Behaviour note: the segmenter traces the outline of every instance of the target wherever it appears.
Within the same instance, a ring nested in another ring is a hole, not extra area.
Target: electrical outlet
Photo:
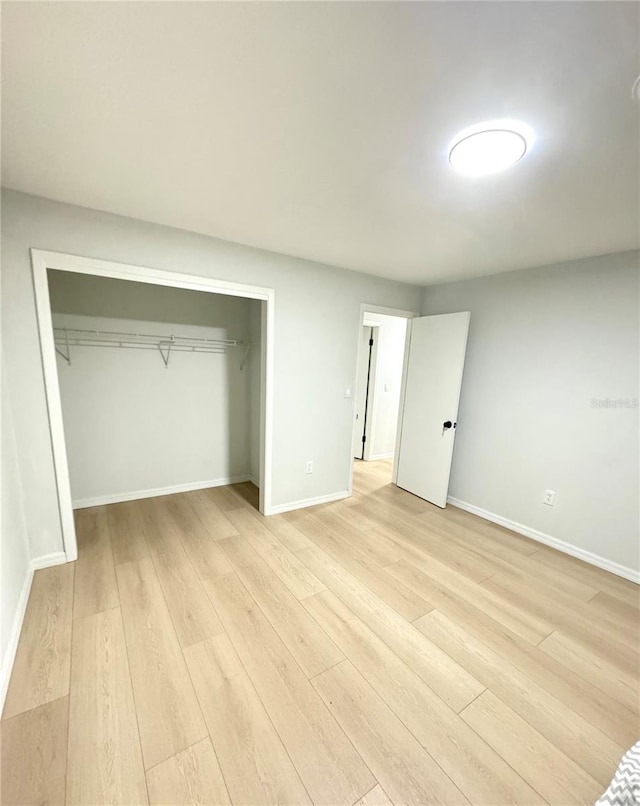
[[[552,490],[546,490],[544,494],[543,501],[544,504],[550,506],[554,506],[556,492]]]
[[[310,460],[306,462],[305,471],[306,474],[310,474],[313,473],[313,460]]]

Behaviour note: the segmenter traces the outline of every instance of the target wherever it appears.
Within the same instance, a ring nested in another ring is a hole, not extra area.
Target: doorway
[[[416,314],[398,310],[363,305],[361,309],[358,337],[358,355],[355,390],[354,420],[352,446],[352,473],[354,462],[367,474],[375,470],[376,476],[391,480],[397,433],[408,320]]]
[[[38,250],[31,250],[36,306],[54,462],[63,545],[67,562],[77,559],[77,546],[67,452],[63,422],[61,393],[58,375],[56,344],[53,327],[48,279],[48,271],[55,270],[188,290],[259,300],[262,304],[260,351],[259,428],[259,508],[264,515],[271,514],[271,477],[273,368],[274,291],[270,289],[227,282],[199,276],[133,266]]]
[[[358,465],[359,486],[372,490],[376,485],[392,483],[440,507],[446,507],[470,318],[469,311],[421,317],[417,314],[362,304],[358,334],[357,388],[352,441],[351,478],[349,493],[353,494],[354,463]],[[391,389],[380,374],[384,340],[380,334],[375,366],[372,358],[375,341],[375,325],[382,329],[384,320],[402,321],[402,358],[396,347],[387,363],[399,376],[397,401],[393,401],[386,433],[394,436],[387,450],[380,452],[380,440],[374,440],[377,428],[375,399],[382,387],[386,393]],[[364,435],[364,449],[358,458],[358,442]],[[366,327],[373,333],[374,344],[366,336]],[[367,481],[375,474],[374,487]],[[374,462],[379,463],[377,468],[370,466]],[[366,391],[360,390],[363,383]]]

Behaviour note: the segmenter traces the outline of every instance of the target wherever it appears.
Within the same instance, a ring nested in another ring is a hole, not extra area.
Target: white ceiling
[[[638,72],[639,5],[634,2],[489,2],[414,3],[16,2],[2,4],[3,93],[2,104],[3,185],[29,193],[211,235],[340,266],[422,284],[638,247],[639,112],[630,91]],[[521,163],[501,175],[472,179],[455,174],[447,163],[447,146],[458,131],[483,119],[520,118],[536,130],[536,145]]]

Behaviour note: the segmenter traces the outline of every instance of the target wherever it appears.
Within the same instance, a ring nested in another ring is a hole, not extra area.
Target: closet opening
[[[73,511],[88,507],[181,494],[183,503],[223,510],[248,504],[266,515],[270,508],[270,339],[273,291],[142,269],[132,272],[130,267],[56,255],[33,252],[34,278],[65,554],[70,561],[77,556]]]

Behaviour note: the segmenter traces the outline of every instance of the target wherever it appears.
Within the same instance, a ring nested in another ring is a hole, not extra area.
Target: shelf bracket
[[[64,358],[69,366],[71,365],[70,349],[69,344],[68,337],[68,333],[66,328],[64,328],[65,344],[66,352],[61,349],[57,346],[55,346],[56,352]]]
[[[247,360],[251,345],[251,343],[247,342],[244,349],[240,362],[240,371],[243,370]]]
[[[165,368],[168,368],[171,353],[172,341],[167,342],[158,342],[158,348],[165,366]],[[166,351],[166,353],[164,352],[163,347]]]

